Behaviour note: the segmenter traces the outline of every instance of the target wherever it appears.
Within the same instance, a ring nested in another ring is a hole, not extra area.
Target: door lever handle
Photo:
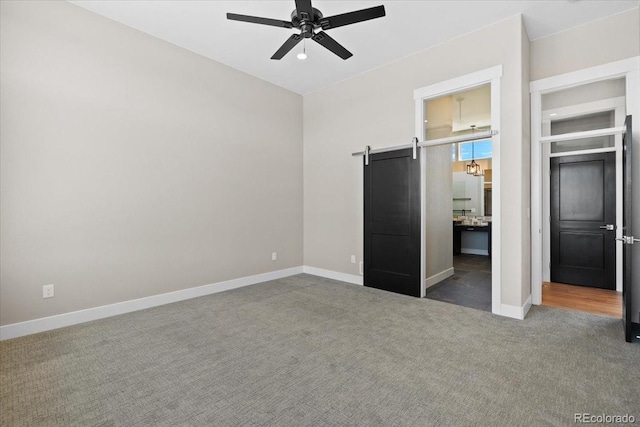
[[[632,245],[637,242],[640,242],[640,239],[638,239],[633,236],[624,236],[622,238],[618,238],[614,239],[617,241],[621,241],[625,244],[629,244]]]
[[[611,231],[615,229],[615,226],[612,224],[609,224],[605,225],[599,226],[600,229],[605,229]]]

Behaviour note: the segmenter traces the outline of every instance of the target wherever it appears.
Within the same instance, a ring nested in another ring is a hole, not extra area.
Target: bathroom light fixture
[[[466,166],[467,168],[467,174],[475,176],[484,176],[484,172],[481,167],[476,161],[475,163],[475,152],[474,154],[475,141],[472,141],[472,162]],[[472,129],[472,133],[474,133],[476,125],[470,125],[471,129]]]
[[[479,176],[483,173],[482,172],[480,165],[473,160],[470,164],[467,164],[467,174],[475,176]]]

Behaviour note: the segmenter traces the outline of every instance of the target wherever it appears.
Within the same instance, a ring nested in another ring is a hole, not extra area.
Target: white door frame
[[[640,117],[640,56],[619,61],[530,82],[531,110],[531,275],[532,303],[538,305],[542,304],[542,284],[545,272],[543,266],[543,235],[548,227],[544,220],[544,194],[543,175],[549,168],[544,166],[544,159],[548,159],[548,155],[543,155],[544,146],[541,142],[543,121],[542,105],[541,101],[544,94],[599,81],[621,78],[625,78],[626,88],[626,114]],[[634,129],[632,139],[638,141],[638,130]]]
[[[500,238],[501,234],[500,201],[500,168],[501,164],[500,151],[500,134],[501,78],[503,74],[503,69],[502,65],[492,67],[414,90],[415,110],[415,135],[421,139],[424,135],[424,101],[430,99],[470,89],[490,83],[491,87],[491,129],[499,132],[492,137],[492,242],[492,313],[501,315],[501,278],[500,271],[501,263]],[[426,294],[426,237],[424,231],[426,227],[426,189],[424,183],[426,179],[426,150],[420,150],[421,186],[421,294],[423,298]]]
[[[622,199],[623,184],[622,167],[622,134],[614,135],[615,146],[606,148],[578,150],[569,152],[550,153],[550,144],[542,144],[542,192],[543,218],[550,218],[550,182],[549,171],[551,158],[609,152],[615,152],[616,222],[616,238],[622,237],[623,206]],[[551,115],[553,113],[553,119],[558,120],[606,111],[614,111],[614,127],[624,126],[626,116],[625,111],[625,96],[601,100],[542,111],[542,132],[544,136],[550,135]],[[550,254],[551,238],[550,227],[543,227],[542,239],[543,245],[543,260],[542,264],[543,272],[542,280],[550,283]],[[616,261],[615,265],[616,285],[616,290],[622,293],[622,275],[623,271],[622,254],[622,241],[616,241]]]

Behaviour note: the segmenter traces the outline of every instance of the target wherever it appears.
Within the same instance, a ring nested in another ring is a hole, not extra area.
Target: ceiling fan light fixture
[[[300,60],[304,60],[308,57],[306,53],[306,41],[303,41],[303,51],[297,54],[297,58]]]

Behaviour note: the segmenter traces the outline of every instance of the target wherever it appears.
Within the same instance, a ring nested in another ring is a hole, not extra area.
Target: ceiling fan
[[[301,41],[305,38],[310,38],[346,61],[353,54],[328,35],[325,31],[331,29],[386,16],[384,6],[379,6],[337,15],[326,17],[317,9],[313,8],[310,0],[295,0],[296,9],[291,14],[290,21],[286,21],[231,13],[227,13],[227,19],[286,28],[295,28],[301,30],[300,34],[295,34],[288,38],[285,42],[274,54],[270,59],[279,60]],[[316,33],[318,29],[322,30]]]

